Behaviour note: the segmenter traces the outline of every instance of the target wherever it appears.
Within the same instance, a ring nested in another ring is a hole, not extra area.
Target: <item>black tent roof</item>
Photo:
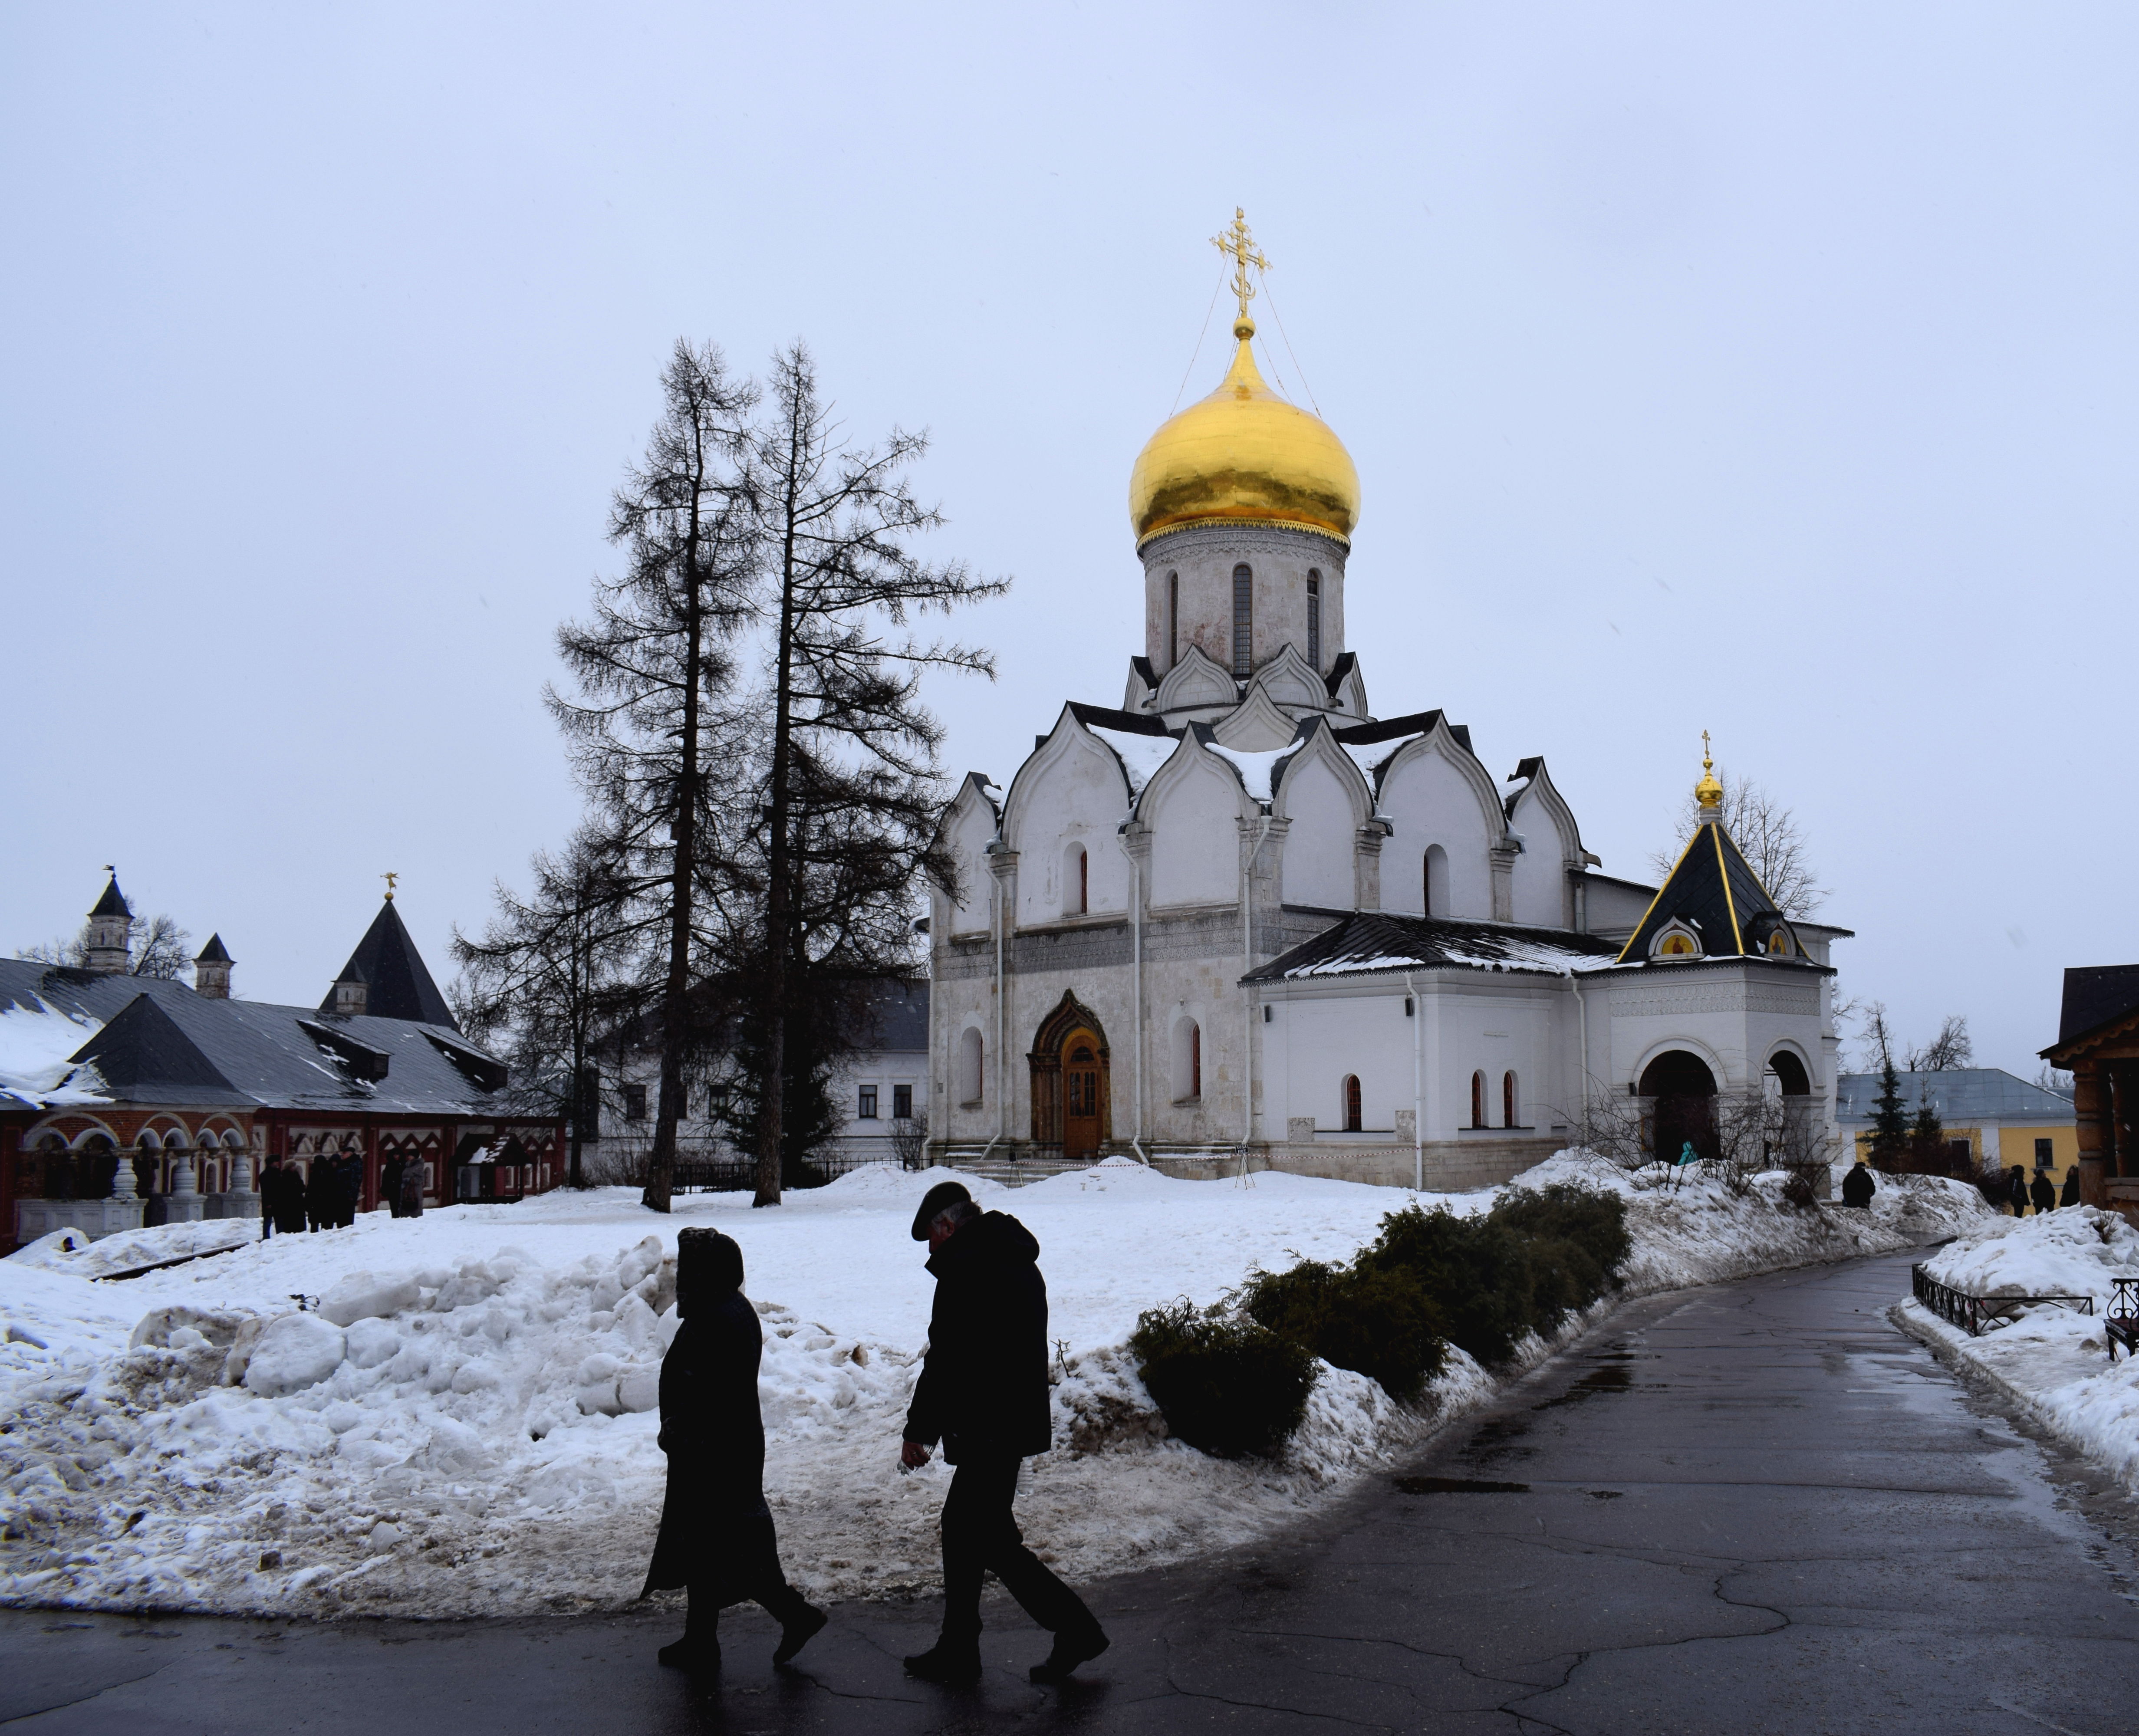
[[[213,964],[233,962],[220,939],[219,932],[212,935],[196,958],[195,962]]]
[[[370,985],[365,1010],[370,1017],[404,1020],[447,1027],[458,1031],[459,1028],[390,900],[386,902],[336,980],[340,981],[361,980]],[[331,990],[318,1007],[321,1013],[335,1012],[335,996]]]
[[[89,914],[92,917],[115,916],[130,917],[132,914],[130,907],[119,889],[114,873],[98,902]]]
[[[76,1063],[93,1065],[110,1097],[119,1101],[241,1104],[251,1103],[149,995],[141,993],[69,1059]]]
[[[1657,933],[1675,922],[1683,923],[1698,936],[1703,956],[1760,956],[1809,961],[1794,932],[1721,824],[1711,821],[1700,825],[1619,956],[1623,963],[1646,960]],[[1780,951],[1770,951],[1771,942],[1779,933],[1782,937]]]

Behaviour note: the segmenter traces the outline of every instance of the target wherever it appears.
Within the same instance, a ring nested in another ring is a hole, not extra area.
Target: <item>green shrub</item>
[[[1439,1311],[1412,1273],[1402,1268],[1344,1267],[1306,1259],[1284,1274],[1258,1274],[1239,1297],[1243,1311],[1258,1323],[1303,1347],[1332,1366],[1366,1374],[1399,1401],[1414,1399],[1446,1361]]]
[[[1174,1435],[1203,1451],[1221,1458],[1271,1454],[1300,1426],[1318,1372],[1308,1349],[1247,1319],[1223,1317],[1217,1309],[1202,1311],[1186,1300],[1142,1313],[1128,1342],[1145,1384]]]
[[[1440,1206],[1429,1213],[1415,1205],[1383,1217],[1380,1236],[1359,1258],[1360,1267],[1409,1273],[1438,1311],[1445,1336],[1487,1367],[1505,1363],[1527,1332],[1549,1333],[1570,1313],[1587,1307],[1613,1287],[1614,1274],[1632,1250],[1621,1198],[1567,1183],[1539,1190],[1513,1190],[1483,1216],[1458,1217]]]
[[[1460,1217],[1439,1206],[1429,1212],[1415,1205],[1383,1217],[1380,1236],[1358,1258],[1363,1269],[1407,1273],[1437,1307],[1445,1336],[1483,1365],[1505,1363],[1530,1325],[1531,1281],[1528,1241],[1490,1216]]]
[[[1620,1196],[1561,1182],[1540,1190],[1513,1190],[1500,1201],[1488,1216],[1528,1240],[1530,1271],[1530,1324],[1542,1334],[1556,1328],[1568,1313],[1586,1308],[1614,1286],[1616,1271],[1631,1252],[1631,1240],[1625,1228],[1625,1204]]]

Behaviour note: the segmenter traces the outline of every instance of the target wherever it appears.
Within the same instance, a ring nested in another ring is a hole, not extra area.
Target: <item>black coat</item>
[[[2068,1170],[2060,1194],[2060,1204],[2064,1206],[2076,1205],[2081,1203],[2079,1171],[2076,1161]]]
[[[2008,1201],[2016,1216],[2025,1215],[2029,1203],[2028,1188],[2019,1167],[2015,1166],[2009,1171]]]
[[[1030,1456],[1046,1451],[1052,1444],[1045,1285],[1036,1264],[1039,1245],[1017,1219],[995,1211],[962,1224],[927,1262],[937,1281],[924,1367],[903,1429],[906,1440],[931,1447],[941,1440],[948,1462]]]
[[[2046,1171],[2038,1171],[2029,1188],[2029,1196],[2032,1203],[2039,1213],[2054,1210],[2057,1205],[2057,1190]]]
[[[659,1382],[660,1444],[668,1457],[668,1481],[659,1531],[643,1593],[688,1586],[724,1605],[756,1596],[766,1583],[781,1583],[772,1523],[762,1492],[765,1439],[757,1386],[763,1337],[758,1314],[740,1289],[740,1253],[734,1253],[732,1281],[725,1274],[693,1269],[691,1243],[679,1237],[678,1299],[684,1318],[662,1364]]]
[[[1842,1186],[1842,1196],[1845,1205],[1853,1207],[1867,1207],[1877,1189],[1869,1169],[1860,1163],[1853,1166],[1845,1177]]]

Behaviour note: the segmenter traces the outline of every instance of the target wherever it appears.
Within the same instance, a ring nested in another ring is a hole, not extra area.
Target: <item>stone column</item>
[[[2106,1180],[2107,1086],[2100,1061],[2082,1059],[2074,1068],[2075,1109],[2082,1204],[2106,1208],[2108,1203]]]
[[[1502,922],[1512,922],[1512,878],[1514,862],[1520,849],[1512,839],[1505,837],[1490,848],[1491,896],[1493,920]]]
[[[173,1179],[171,1191],[167,1199],[167,1221],[172,1223],[201,1221],[207,1216],[207,1200],[198,1191],[194,1153],[189,1150],[177,1153],[173,1161]]]
[[[1380,858],[1383,845],[1391,829],[1389,822],[1374,819],[1358,830],[1355,855],[1355,908],[1363,911],[1381,910]]]

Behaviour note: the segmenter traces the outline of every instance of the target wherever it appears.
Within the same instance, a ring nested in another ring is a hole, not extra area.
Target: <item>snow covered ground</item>
[[[209,1225],[140,1232],[117,1259],[51,1238],[0,1263],[0,1600],[113,1607],[436,1615],[618,1606],[637,1594],[661,1502],[653,1373],[673,1328],[672,1254],[679,1227],[717,1224],[740,1241],[767,1335],[761,1388],[769,1441],[767,1484],[790,1575],[816,1597],[888,1595],[935,1584],[935,1521],[948,1469],[898,1469],[899,1428],[923,1342],[932,1286],[907,1227],[921,1191],[943,1176],[879,1167],[756,1212],[739,1195],[691,1196],[663,1220],[621,1189],[433,1212],[416,1221],[367,1214],[350,1230],[272,1239],[122,1282],[94,1276],[192,1252]],[[1030,1540],[1074,1578],[1161,1562],[1251,1538],[1396,1459],[1495,1385],[1458,1351],[1420,1411],[1396,1406],[1363,1377],[1325,1369],[1302,1430],[1279,1461],[1221,1463],[1167,1439],[1122,1346],[1141,1310],[1182,1295],[1212,1302],[1256,1268],[1348,1257],[1414,1196],[1384,1188],[1268,1173],[1239,1181],[1184,1181],[1116,1160],[1012,1191],[972,1181],[984,1205],[1014,1211],[1040,1239],[1058,1352],[1057,1450],[1030,1464],[1019,1509]],[[1667,1188],[1565,1152],[1511,1185],[1576,1179],[1624,1193],[1637,1246],[1627,1277],[1636,1293],[1940,1239],[1989,1216],[1974,1191],[1929,1180],[1885,1186],[1872,1213],[1786,1206],[1775,1176],[1739,1196],[1713,1182]],[[1440,1198],[1466,1213],[1490,1206],[1490,1191]]]
[[[1948,1358],[1982,1374],[2053,1432],[2139,1491],[2139,1363],[2122,1356],[2112,1366],[2100,1321],[2115,1277],[2139,1277],[2139,1234],[2114,1212],[2075,1205],[2024,1220],[1994,1216],[1975,1234],[1943,1249],[1926,1263],[1931,1277],[1976,1296],[2075,1294],[2095,1298],[2094,1318],[2052,1303],[2028,1308],[2014,1324],[1974,1337],[1948,1324],[1911,1299],[1893,1310],[1897,1321]]]

